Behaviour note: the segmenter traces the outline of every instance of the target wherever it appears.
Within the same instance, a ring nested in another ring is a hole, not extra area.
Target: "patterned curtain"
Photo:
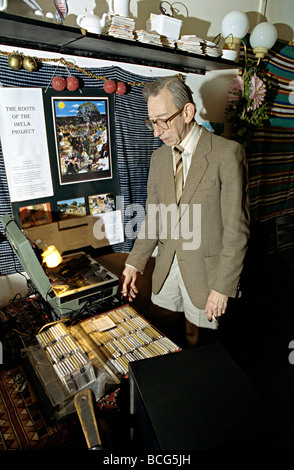
[[[117,66],[112,67],[94,68],[83,69],[88,73],[75,69],[72,74],[79,78],[84,88],[103,88],[104,81],[96,77],[118,80],[130,84],[130,92],[122,96],[116,95],[115,102],[116,139],[120,192],[126,208],[129,204],[139,204],[145,207],[146,195],[146,186],[151,153],[160,145],[159,139],[154,138],[153,133],[146,128],[144,121],[147,115],[146,103],[142,95],[143,86],[149,81],[153,81],[156,77],[151,78],[128,72]],[[34,72],[29,72],[23,69],[16,71],[10,68],[6,57],[0,57],[0,86],[15,87],[40,87],[46,89],[50,83],[57,66],[42,63],[40,69]],[[8,242],[4,241],[0,245],[0,275],[7,275],[22,270],[15,255],[12,251]],[[12,214],[2,152],[0,147],[0,216],[6,213]],[[114,251],[120,251],[129,252],[134,242],[126,237],[126,242],[112,246]],[[128,223],[131,218],[136,215],[136,221],[141,224],[140,215],[133,214],[124,218],[124,226]],[[59,67],[57,74],[68,77],[68,70],[64,67]],[[3,234],[3,228],[0,221],[0,230]]]
[[[270,104],[271,110],[270,126],[260,128],[256,131],[250,147],[247,153],[249,170],[249,186],[251,215],[253,219],[260,221],[267,221],[279,216],[294,214],[294,47],[278,40],[275,45],[264,60],[266,67],[270,76],[274,99]]]

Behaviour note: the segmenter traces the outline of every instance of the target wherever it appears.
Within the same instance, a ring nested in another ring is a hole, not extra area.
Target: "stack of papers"
[[[175,48],[175,45],[176,43],[175,39],[169,38],[165,36],[161,36],[161,40],[162,44],[164,47]]]
[[[154,32],[155,33],[151,33],[144,30],[136,30],[136,37],[139,42],[145,43],[158,46],[162,46],[161,37],[160,35]]]
[[[222,53],[222,52],[218,46],[218,45],[214,43],[209,41],[205,41],[205,54],[214,57],[220,57]]]
[[[221,52],[216,43],[205,40],[195,35],[183,35],[177,40],[160,34],[155,31],[149,31],[141,29],[135,31],[135,21],[131,18],[114,15],[107,21],[102,31],[103,35],[109,36],[141,42],[147,44],[158,46],[162,46],[170,48],[175,48],[196,54],[213,56],[214,57],[221,57]]]
[[[195,35],[181,35],[180,39],[176,42],[177,46],[178,49],[190,52],[197,54],[204,54],[204,40],[200,38]]]
[[[152,45],[161,46],[172,48],[176,47],[175,46],[175,41],[176,40],[162,36],[155,32],[148,32],[145,30],[136,30],[136,37],[138,42],[140,42]]]
[[[221,56],[221,52],[216,44],[212,42],[203,39],[195,35],[182,35],[178,41],[176,41],[177,48],[184,51],[191,52],[195,54],[206,55],[217,57]]]
[[[122,39],[135,40],[135,35],[134,31],[135,27],[135,23],[134,19],[126,17],[115,15],[110,18],[106,23],[102,31],[102,35],[117,37]]]

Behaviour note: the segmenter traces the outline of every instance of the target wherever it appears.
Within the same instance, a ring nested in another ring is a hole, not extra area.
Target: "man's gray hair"
[[[143,96],[147,102],[150,96],[156,96],[165,88],[169,90],[173,98],[174,104],[178,109],[182,109],[186,103],[191,103],[195,104],[192,97],[192,92],[190,89],[179,76],[169,76],[165,77],[161,77],[153,82],[148,83],[145,87],[143,91]]]

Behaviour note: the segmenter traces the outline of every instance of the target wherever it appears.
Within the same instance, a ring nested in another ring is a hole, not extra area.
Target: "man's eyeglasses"
[[[166,130],[170,128],[169,123],[177,116],[183,111],[184,107],[183,108],[179,110],[167,119],[159,119],[153,120],[147,119],[146,118],[145,123],[148,129],[153,130],[155,124],[160,127],[160,128]]]

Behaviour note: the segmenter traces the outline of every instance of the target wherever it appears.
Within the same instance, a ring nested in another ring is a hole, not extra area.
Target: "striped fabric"
[[[124,225],[132,223],[132,219],[136,219],[136,225],[140,225],[144,217],[140,212],[136,214],[135,210],[137,204],[145,207],[146,195],[146,187],[151,153],[160,145],[160,141],[153,136],[153,132],[147,129],[144,122],[147,116],[147,107],[142,92],[145,83],[152,81],[157,77],[146,77],[125,71],[118,66],[102,68],[88,68],[87,72],[98,77],[100,76],[132,84],[130,92],[122,96],[116,95],[115,108],[116,139],[120,192],[124,202]],[[12,86],[16,87],[29,86],[46,88],[50,82],[57,66],[43,63],[41,68],[35,72],[29,72],[23,69],[15,71],[8,66],[7,57],[0,57],[0,86]],[[8,242],[2,242],[0,246],[0,275],[4,275],[19,271],[21,267],[15,258]],[[0,147],[0,216],[6,213],[12,214],[2,152]],[[83,88],[103,88],[104,81],[75,70],[72,74],[78,77],[83,84]],[[132,247],[134,240],[126,237],[126,242],[112,246],[114,251],[123,251],[128,252]],[[65,67],[59,67],[57,74],[65,77],[69,75]],[[125,210],[130,204],[135,209],[126,214]],[[0,221],[0,232],[4,231]]]
[[[270,103],[271,113],[271,126],[278,127],[293,128],[294,118],[294,46],[285,44],[278,42],[271,52],[266,68],[270,76],[274,98]]]
[[[256,132],[253,141],[254,147],[248,156],[249,166],[249,184],[251,213],[254,218],[260,220],[267,220],[288,213],[294,213],[294,154],[293,150],[294,144],[294,133],[292,129],[275,127],[267,129],[263,128]]]
[[[250,206],[252,219],[266,221],[282,215],[294,214],[294,47],[278,41],[264,60],[272,84],[273,98],[269,104],[271,112],[270,125],[266,127],[258,128],[254,135],[251,145],[247,152],[249,171],[249,184]]]

